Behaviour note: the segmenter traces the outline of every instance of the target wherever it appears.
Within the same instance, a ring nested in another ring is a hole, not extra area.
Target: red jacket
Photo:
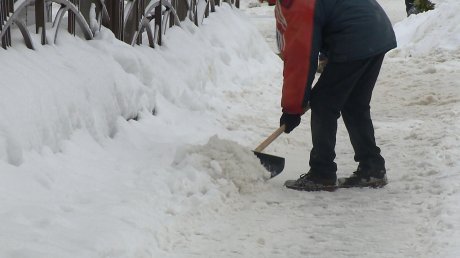
[[[278,45],[284,61],[283,78],[284,76],[281,105],[285,113],[298,114],[303,113],[305,108],[304,99],[307,88],[308,73],[311,69],[312,63],[308,61],[311,59],[312,51],[313,23],[315,7],[315,0],[283,0],[283,6],[277,1],[275,11]]]

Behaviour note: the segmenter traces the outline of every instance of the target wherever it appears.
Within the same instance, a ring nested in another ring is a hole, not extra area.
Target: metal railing
[[[13,7],[13,0],[0,0],[0,20],[1,46],[6,49],[6,47],[11,46],[11,32],[10,28],[5,28],[4,30],[4,25],[14,10]]]
[[[12,38],[11,33],[17,31],[21,33],[27,47],[35,50],[35,43],[29,31],[29,26],[35,24],[35,33],[40,35],[40,44],[52,43],[47,41],[51,39],[56,43],[63,19],[67,13],[67,31],[73,35],[77,34],[76,24],[79,28],[79,35],[90,41],[103,25],[110,29],[114,34],[116,38],[132,45],[142,44],[143,33],[147,34],[149,46],[153,48],[162,43],[162,36],[172,25],[180,26],[180,23],[186,19],[191,19],[198,27],[209,13],[215,11],[215,5],[220,5],[220,0],[0,0],[0,41],[2,47],[6,49],[12,45]],[[226,2],[232,6],[239,7],[239,0],[227,0]]]

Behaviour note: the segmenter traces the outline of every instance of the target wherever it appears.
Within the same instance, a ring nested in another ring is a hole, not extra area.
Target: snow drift
[[[460,47],[460,21],[460,17],[458,14],[460,10],[460,2],[456,1],[440,1],[434,10],[427,12],[411,16],[395,25],[395,30],[398,42],[398,48],[408,55],[414,55],[419,56],[433,54],[433,52],[452,51],[457,51]]]

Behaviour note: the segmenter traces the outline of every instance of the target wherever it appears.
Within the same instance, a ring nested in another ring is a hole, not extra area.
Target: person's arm
[[[281,105],[283,109],[283,113],[294,114],[303,114],[308,103],[311,87],[317,67],[317,61],[321,39],[320,30],[315,22],[315,14],[316,0],[278,0],[275,10],[275,14],[277,23],[277,33],[278,45],[284,62],[283,77],[284,75]]]

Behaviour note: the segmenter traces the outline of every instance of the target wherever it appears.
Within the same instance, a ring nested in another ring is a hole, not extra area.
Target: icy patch
[[[225,185],[225,181],[230,182],[237,188],[239,192],[244,193],[254,192],[262,188],[266,180],[270,178],[270,173],[265,170],[252,151],[232,141],[220,139],[216,136],[212,136],[206,145],[200,146],[192,146],[179,151],[174,160],[174,165],[178,168],[185,168],[192,167],[196,170],[208,174],[217,185]]]

